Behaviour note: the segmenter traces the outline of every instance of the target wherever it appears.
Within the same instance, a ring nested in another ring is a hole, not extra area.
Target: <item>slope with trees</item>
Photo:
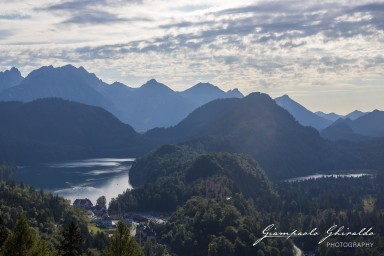
[[[0,146],[1,158],[10,162],[37,162],[74,159],[102,156],[135,156],[146,151],[148,146],[139,134],[134,131],[132,127],[121,122],[111,114],[100,108],[58,99],[41,99],[29,103],[5,102],[0,102],[0,118],[2,122],[0,129]]]
[[[256,161],[250,157],[245,155],[229,153],[203,153],[196,152],[184,146],[174,146],[166,145],[138,160],[131,169],[129,174],[131,182],[136,185],[142,185],[135,189],[124,193],[111,201],[109,209],[116,211],[174,211],[177,206],[181,205],[193,196],[206,196],[207,183],[218,184],[219,188],[220,197],[224,198],[229,198],[240,193],[252,198],[257,206],[261,208],[267,207],[267,202],[275,198],[274,189],[263,170],[261,170]]]

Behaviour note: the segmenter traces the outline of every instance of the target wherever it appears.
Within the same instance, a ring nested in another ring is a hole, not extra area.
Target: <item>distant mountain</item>
[[[131,125],[138,131],[145,131],[157,127],[167,127],[175,125],[188,115],[191,111],[213,99],[233,97],[242,97],[242,95],[237,89],[226,92],[224,92],[217,87],[209,84],[192,88],[187,92],[176,92],[165,85],[160,83],[153,79],[149,81],[139,88],[132,88],[118,82],[109,85],[101,80],[94,74],[88,72],[82,67],[77,68],[71,65],[55,68],[51,66],[42,67],[33,71],[23,80],[19,72],[14,68],[10,71],[1,72],[0,74],[8,79],[0,79],[0,101],[16,101],[29,102],[37,99],[55,97],[101,107],[112,113],[122,121]],[[14,77],[14,79],[9,79],[9,77]]]
[[[334,122],[340,118],[343,118],[343,116],[332,112],[333,113],[326,113],[319,111],[318,111],[314,113],[321,117],[327,120]]]
[[[17,68],[13,67],[9,70],[7,70],[3,72],[0,72],[0,92],[6,89],[10,88],[19,84],[23,79],[23,78],[20,72]]]
[[[356,110],[346,115],[345,116],[333,113],[326,113],[319,111],[314,113],[323,118],[331,121],[334,122],[340,118],[344,119],[348,119],[354,120],[366,114],[365,112],[361,112],[361,111]]]
[[[188,115],[192,111],[196,108],[196,105],[182,97],[182,96],[163,84],[158,82],[154,79],[150,80],[139,88],[132,89],[124,94],[117,95],[121,98],[113,97],[109,97],[110,100],[114,102],[116,107],[120,111],[116,114],[123,122],[131,124],[139,131],[145,131],[152,128],[159,127],[168,127],[176,124]]]
[[[195,147],[213,151],[237,152],[250,154],[256,159],[271,178],[278,179],[307,174],[316,168],[320,168],[324,160],[328,158],[331,153],[327,142],[323,140],[314,128],[301,126],[288,112],[280,107],[266,94],[253,93],[241,99],[236,98],[215,100],[195,110],[185,119],[174,127],[166,129],[153,129],[144,135],[149,139],[158,140],[158,144],[184,142]]]
[[[209,83],[199,83],[194,86],[184,91],[180,92],[181,95],[197,106],[200,106],[205,104],[213,100],[221,98],[240,98],[244,97],[238,89],[234,89],[227,92],[225,92],[216,86],[213,85]]]
[[[0,127],[0,158],[13,162],[37,162],[76,159],[85,157],[128,156],[137,156],[147,150],[145,141],[128,125],[124,124],[111,114],[101,108],[58,99],[40,99],[29,103],[11,102],[0,102],[0,119],[3,123]]]
[[[348,119],[339,119],[333,124],[322,131],[321,134],[324,138],[331,140],[361,140],[369,138],[384,138],[384,111],[375,110],[375,111],[365,114],[358,118],[354,120]]]
[[[352,112],[345,116],[344,117],[344,118],[348,118],[352,120],[355,120],[365,115],[366,114],[367,114],[366,112],[362,112],[360,111],[356,110]]]
[[[310,111],[295,101],[291,99],[288,95],[284,95],[275,99],[276,103],[280,106],[288,111],[301,125],[306,126],[310,126],[316,128],[317,130],[321,130],[325,128],[330,125],[332,121],[325,119]]]
[[[38,99],[55,97],[78,102],[95,106],[99,106],[110,111],[113,109],[113,105],[101,94],[99,93],[97,89],[105,84],[93,74],[88,73],[83,67],[77,68],[71,65],[67,65],[62,67],[56,68],[49,66],[43,67],[33,71],[18,85],[5,90],[0,93],[0,101],[17,101],[28,102]]]
[[[153,79],[151,79],[139,88],[125,88],[124,91],[116,89],[116,87],[122,88],[123,85],[115,83],[108,87],[110,91],[115,91],[115,93],[103,94],[112,102],[119,111],[115,113],[124,123],[132,124],[138,132],[158,127],[169,127],[175,125],[183,119],[196,108],[208,102],[219,98],[242,97],[242,94],[236,89],[231,91],[225,92],[213,85],[207,83],[203,84],[201,83],[185,91],[179,92],[175,92],[167,86]]]

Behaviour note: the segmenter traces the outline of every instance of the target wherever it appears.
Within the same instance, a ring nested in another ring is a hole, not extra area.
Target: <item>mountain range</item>
[[[246,153],[252,155],[272,178],[282,178],[301,175],[313,171],[314,166],[319,169],[332,152],[330,143],[320,137],[319,133],[313,127],[305,127],[299,124],[288,111],[278,106],[267,94],[253,93],[241,99],[236,98],[215,100],[195,110],[185,119],[176,126],[169,128],[158,128],[148,131],[145,135],[149,140],[158,141],[157,144],[186,142],[195,147],[210,151],[220,151]]]
[[[340,118],[344,119],[348,119],[354,120],[366,114],[365,112],[362,112],[358,110],[356,110],[344,116],[331,112],[333,113],[326,113],[319,111],[318,111],[314,113],[323,118],[331,121],[334,122]]]
[[[303,106],[298,103],[290,98],[287,94],[277,98],[275,98],[276,103],[281,107],[287,110],[301,125],[306,126],[310,126],[316,128],[317,130],[321,130],[333,123],[330,120],[320,116],[310,111]]]
[[[375,111],[366,114],[354,120],[349,118],[344,119],[340,118],[330,126],[325,129],[321,131],[321,135],[325,138],[332,140],[363,140],[369,138],[384,138],[384,111],[374,110]]]
[[[165,85],[153,79],[138,88],[132,88],[118,82],[111,84],[105,83],[94,74],[88,72],[82,67],[77,68],[71,65],[67,65],[62,67],[45,66],[31,72],[27,77],[23,79],[20,73],[16,68],[0,73],[0,101],[17,101],[28,102],[37,99],[55,97],[91,105],[101,107],[112,113],[123,122],[132,125],[135,130],[142,132],[155,127],[166,127],[175,125],[184,118],[193,110],[202,105],[210,101],[218,98],[239,97],[244,97],[237,89],[225,92],[213,85],[206,83],[204,84],[200,83],[192,87],[185,91],[179,92],[174,91]]]
[[[4,90],[17,85],[23,80],[23,78],[20,72],[17,68],[13,67],[9,70],[5,70],[7,71],[0,72],[0,93],[3,89]]]
[[[313,127],[317,129],[323,138],[334,141],[343,140],[360,141],[375,138],[384,138],[384,112],[382,111],[376,110],[372,112],[363,112],[356,110],[346,115],[339,115],[335,113],[324,113],[319,111],[314,113],[304,107],[292,99],[287,95],[275,98],[277,104],[288,111],[301,125]]]
[[[382,159],[383,112],[378,110],[368,113],[354,112],[352,116],[363,115],[355,120],[339,118],[332,126],[330,121],[311,112],[285,95],[274,100],[264,93],[252,93],[244,98],[238,90],[224,92],[212,84],[202,83],[182,92],[175,92],[167,86],[153,79],[138,88],[132,88],[120,83],[107,84],[81,67],[77,68],[68,65],[61,68],[43,67],[32,72],[24,79],[16,69],[1,73],[2,83],[7,86],[0,93],[0,116],[2,123],[0,130],[0,154],[2,159],[17,162],[40,161],[51,161],[89,157],[110,156],[137,156],[164,144],[185,144],[197,150],[213,152],[223,152],[244,153],[253,156],[272,179],[281,179],[310,174],[319,171],[355,167],[363,167],[376,168]],[[360,141],[357,143],[340,143],[331,142],[340,140]],[[134,130],[143,131],[151,127],[157,127],[140,134]],[[377,138],[373,143],[369,138]],[[316,126],[321,132],[310,126]],[[17,80],[22,81],[15,86]]]
[[[102,108],[55,98],[41,99],[26,103],[14,102],[0,102],[0,118],[2,122],[0,129],[0,160],[19,164],[32,162],[36,163],[96,157],[136,157],[165,144],[175,144],[186,145],[192,149],[202,152],[225,152],[249,154],[256,159],[271,179],[282,179],[311,174],[320,171],[326,172],[330,170],[352,168],[375,168],[383,164],[384,154],[383,149],[384,140],[367,141],[363,143],[336,144],[321,137],[316,129],[300,125],[289,112],[279,106],[267,94],[253,93],[241,99],[233,98],[215,100],[204,105],[195,110],[176,126],[168,128],[155,128],[143,134],[138,133],[130,126],[122,122]]]

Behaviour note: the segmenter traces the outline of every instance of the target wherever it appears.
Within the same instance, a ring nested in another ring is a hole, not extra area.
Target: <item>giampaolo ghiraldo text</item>
[[[303,231],[295,230],[288,232],[278,231],[273,223],[265,228],[262,232],[263,236],[259,239],[253,244],[255,246],[263,240],[267,238],[285,238],[287,239],[296,237],[315,236],[320,236],[321,238],[317,244],[321,244],[330,238],[339,237],[367,237],[374,236],[375,234],[372,227],[368,228],[362,228],[357,231],[352,231],[344,226],[333,225],[327,230],[325,234],[320,234],[316,227],[309,231]]]

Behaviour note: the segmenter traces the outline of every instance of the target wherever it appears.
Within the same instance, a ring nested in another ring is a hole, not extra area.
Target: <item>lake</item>
[[[135,159],[131,158],[99,158],[97,159],[88,159],[76,161],[69,161],[57,163],[47,163],[28,166],[19,166],[17,172],[11,178],[17,181],[20,181],[37,189],[42,189],[45,191],[62,196],[73,203],[76,198],[88,198],[95,204],[98,197],[104,195],[107,200],[107,204],[113,198],[127,190],[132,188],[129,182],[129,178],[128,174],[132,163]]]

